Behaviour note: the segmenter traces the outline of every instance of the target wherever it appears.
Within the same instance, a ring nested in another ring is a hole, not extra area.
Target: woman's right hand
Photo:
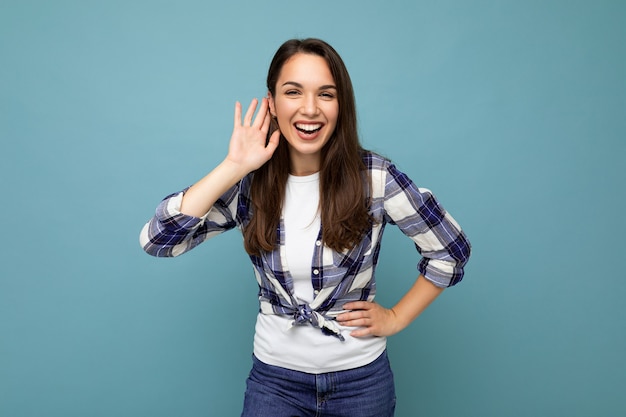
[[[253,117],[259,101],[255,98],[251,102],[246,112],[242,123],[242,107],[240,103],[236,101],[234,117],[234,127],[230,142],[228,154],[226,160],[237,165],[246,173],[253,171],[259,168],[271,158],[278,145],[280,134],[278,129],[272,133],[266,145],[267,134],[270,126],[271,118],[269,111],[269,102],[267,98],[263,98],[258,112],[253,120]]]
[[[278,145],[280,133],[278,129],[272,134],[266,145],[267,134],[270,126],[269,103],[265,97],[254,120],[252,119],[258,103],[258,99],[253,99],[246,113],[242,123],[241,116],[241,105],[238,101],[235,108],[234,127],[227,156],[222,162],[203,178],[187,190],[183,197],[180,212],[191,216],[200,217],[207,213],[221,195],[249,173],[259,168],[271,158]]]

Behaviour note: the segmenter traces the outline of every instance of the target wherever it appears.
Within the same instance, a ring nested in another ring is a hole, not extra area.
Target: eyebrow
[[[288,81],[284,83],[283,82],[282,86],[292,85],[298,88],[303,88],[303,85],[294,81]],[[320,90],[335,89],[336,91],[337,87],[334,85],[323,85],[318,88],[318,90]]]

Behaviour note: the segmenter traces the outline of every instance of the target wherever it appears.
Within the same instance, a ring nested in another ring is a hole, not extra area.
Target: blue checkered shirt
[[[311,303],[305,305],[295,297],[293,279],[285,265],[284,228],[281,220],[277,230],[278,245],[275,250],[256,256],[250,256],[259,288],[260,312],[266,314],[288,315],[294,318],[293,325],[312,325],[343,340],[334,318],[342,311],[342,306],[347,302],[359,300],[373,301],[375,293],[375,269],[378,259],[383,231],[387,224],[394,224],[413,241],[421,257],[417,268],[424,277],[440,287],[449,287],[460,282],[464,274],[464,267],[470,255],[470,243],[457,223],[443,208],[429,190],[418,187],[388,160],[373,153],[365,152],[363,157],[372,183],[370,213],[375,220],[359,244],[348,250],[337,252],[324,245],[319,231],[311,267],[311,276],[315,297]],[[233,228],[243,228],[253,215],[250,194],[251,173],[226,192],[202,219],[186,215],[179,212],[184,191],[166,197],[158,206],[155,215],[141,232],[140,241],[146,253],[160,257],[174,257],[186,252],[208,239]]]

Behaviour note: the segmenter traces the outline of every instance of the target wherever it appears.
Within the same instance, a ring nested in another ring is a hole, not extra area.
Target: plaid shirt
[[[343,340],[334,318],[342,311],[342,307],[346,302],[360,300],[373,301],[375,293],[374,273],[378,258],[384,228],[386,224],[394,224],[413,241],[422,257],[418,264],[418,270],[424,277],[440,287],[452,286],[461,281],[470,253],[470,243],[455,220],[444,210],[429,190],[416,187],[412,181],[389,161],[373,153],[365,152],[363,158],[372,182],[370,213],[375,220],[359,244],[348,250],[337,252],[324,245],[319,231],[311,267],[311,276],[315,297],[311,304],[302,304],[294,295],[293,279],[285,265],[284,227],[281,220],[278,229],[279,244],[276,249],[258,256],[250,256],[259,288],[260,311],[265,314],[289,315],[294,318],[293,325],[310,324]],[[179,210],[184,191],[166,197],[158,206],[155,215],[142,231],[140,240],[145,251],[153,256],[164,257],[177,256],[188,251],[208,239],[228,230],[245,226],[251,217],[250,186],[253,173],[249,174],[224,194],[202,219],[182,214]]]

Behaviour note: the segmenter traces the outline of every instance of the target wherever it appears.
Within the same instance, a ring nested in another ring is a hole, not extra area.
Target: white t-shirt
[[[341,341],[336,337],[323,334],[319,329],[310,325],[290,326],[294,318],[286,316],[259,314],[257,320],[254,341],[254,354],[260,360],[268,364],[314,374],[350,369],[368,364],[378,357],[386,347],[386,337],[370,337],[354,338],[348,334],[354,329],[339,325],[346,341]],[[319,172],[308,176],[289,176],[287,184],[283,213],[286,259],[282,259],[293,279],[295,296],[303,303],[310,303],[315,297],[311,279],[311,268],[314,249],[320,228],[319,201]]]

